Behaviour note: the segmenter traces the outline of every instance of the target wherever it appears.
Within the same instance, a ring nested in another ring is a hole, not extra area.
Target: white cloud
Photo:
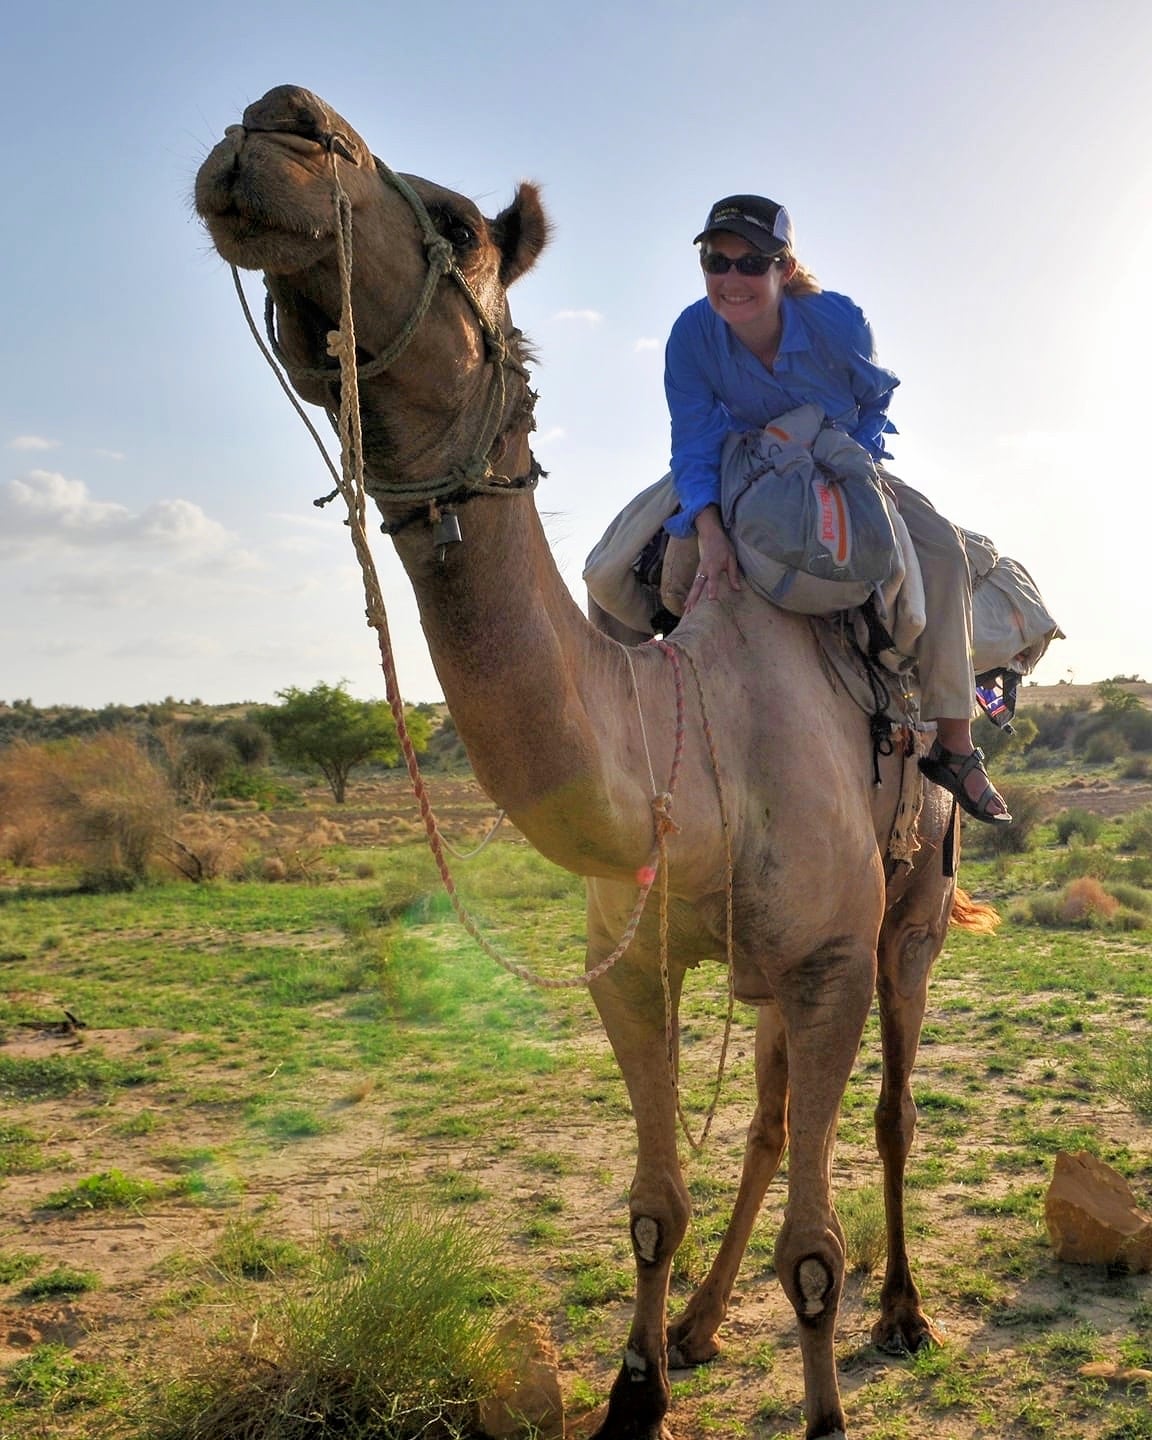
[[[542,443],[563,439],[567,437],[567,432],[565,428],[560,426],[553,426],[539,434],[538,439]]]
[[[19,451],[43,451],[58,448],[60,442],[55,440],[35,435],[18,435],[8,442],[8,448]]]
[[[192,503],[181,499],[159,501],[136,513],[120,503],[95,500],[84,483],[59,473],[37,469],[0,487],[0,529],[6,549],[40,547],[47,545],[141,547],[149,552],[224,552],[236,548],[230,532]]]
[[[641,337],[636,340],[633,347],[634,351],[638,352],[658,350],[661,348],[661,341],[653,337]]]
[[[554,314],[553,319],[563,321],[576,321],[592,325],[598,325],[603,322],[604,316],[601,312],[591,309],[563,309]]]
[[[0,487],[0,518],[6,539],[75,538],[114,528],[122,524],[130,513],[122,505],[92,501],[85,485],[58,472],[36,469]]]

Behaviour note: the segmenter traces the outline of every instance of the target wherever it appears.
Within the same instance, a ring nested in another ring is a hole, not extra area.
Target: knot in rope
[[[672,819],[671,810],[673,797],[671,793],[667,791],[653,796],[651,802],[657,838],[658,842],[663,840],[666,836],[680,834],[680,826]]]
[[[491,464],[485,456],[477,456],[468,462],[454,466],[444,478],[450,487],[458,487],[463,490],[478,490],[486,488],[488,481],[494,476]]]
[[[330,357],[343,361],[347,359],[350,363],[355,364],[354,338],[341,329],[335,329],[328,332],[326,336],[326,352]]]
[[[453,247],[447,239],[437,234],[425,240],[425,252],[429,269],[440,275],[447,274],[453,270],[456,262]]]

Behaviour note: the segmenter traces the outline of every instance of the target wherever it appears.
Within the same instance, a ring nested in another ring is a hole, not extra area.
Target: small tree
[[[398,763],[400,755],[399,741],[389,706],[384,701],[358,701],[347,695],[347,681],[334,686],[319,683],[307,692],[294,687],[276,692],[283,704],[259,710],[253,717],[268,732],[281,758],[291,763],[314,765],[322,771],[337,804],[344,804],[349,773],[357,766],[373,760],[388,766]],[[420,750],[427,742],[429,730],[427,718],[409,709],[405,718],[414,743]]]

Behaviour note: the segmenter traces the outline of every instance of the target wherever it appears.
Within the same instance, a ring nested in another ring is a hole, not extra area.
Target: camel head
[[[294,387],[303,399],[334,411],[339,405],[339,362],[328,353],[328,334],[338,328],[341,311],[341,275],[337,245],[337,195],[342,189],[352,214],[352,298],[359,365],[369,377],[360,388],[367,479],[400,476],[415,492],[421,481],[477,458],[465,453],[477,434],[476,416],[491,406],[493,368],[507,344],[512,374],[501,387],[488,458],[498,462],[517,423],[530,427],[530,401],[505,296],[510,285],[534,264],[548,238],[548,224],[535,185],[522,183],[510,205],[489,220],[470,199],[418,177],[391,173],[340,115],[306,89],[281,85],[250,106],[205,159],[196,179],[195,205],[220,256],[237,267],[262,271],[275,314],[275,341]],[[374,373],[372,360],[387,356],[412,320],[429,285],[426,309],[395,359]]]

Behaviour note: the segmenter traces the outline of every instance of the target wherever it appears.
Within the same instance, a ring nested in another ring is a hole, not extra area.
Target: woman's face
[[[785,285],[795,269],[795,262],[789,257],[785,262],[772,264],[762,276],[743,275],[734,267],[723,274],[705,274],[706,293],[711,306],[721,318],[738,329],[751,324],[767,322],[774,324],[778,316],[780,299]],[[729,232],[717,231],[709,234],[702,243],[701,254],[718,253],[734,261],[745,255],[759,254],[756,248],[740,237]]]

